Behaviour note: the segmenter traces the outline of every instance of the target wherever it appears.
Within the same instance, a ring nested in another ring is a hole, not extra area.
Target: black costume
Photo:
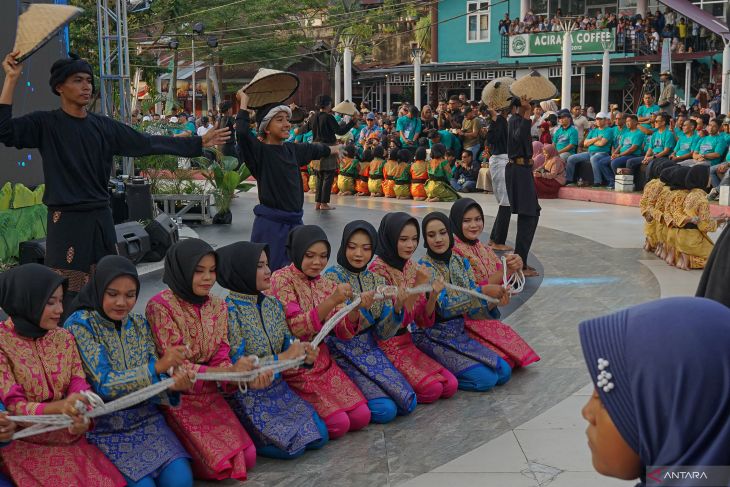
[[[236,119],[236,137],[238,144],[238,155],[240,162],[245,163],[258,184],[258,195],[260,204],[254,208],[255,217],[251,236],[251,242],[266,243],[270,248],[269,268],[273,271],[288,265],[290,261],[286,253],[285,246],[286,237],[293,228],[302,224],[304,198],[303,185],[300,175],[300,166],[308,164],[311,160],[324,159],[330,155],[329,147],[322,144],[298,144],[286,142],[281,145],[266,144],[257,139],[249,130],[249,113],[245,110],[240,110]]]
[[[541,208],[538,201],[532,170],[532,150],[531,123],[516,112],[508,121],[508,149],[509,163],[505,170],[506,185],[512,213],[518,215],[518,226],[516,238],[515,253],[521,257],[527,267],[527,259],[538,223]]]
[[[341,126],[332,114],[320,110],[312,119],[310,123],[313,136],[313,142],[318,142],[331,146],[336,144],[336,135],[343,135],[353,128],[355,122],[352,120],[348,123]],[[338,164],[338,159],[336,153],[320,159],[315,199],[316,203],[328,204],[330,200],[331,190]]]
[[[80,119],[61,110],[39,111],[12,119],[12,105],[0,105],[0,142],[18,148],[38,148],[42,156],[46,188],[43,200],[48,207],[48,228],[45,264],[69,279],[69,290],[64,301],[68,302],[87,281],[94,265],[105,255],[116,254],[116,237],[107,188],[108,181],[113,169],[113,155],[136,157],[157,154],[171,154],[183,157],[196,157],[202,154],[201,137],[177,138],[144,134],[108,117],[90,113]]]

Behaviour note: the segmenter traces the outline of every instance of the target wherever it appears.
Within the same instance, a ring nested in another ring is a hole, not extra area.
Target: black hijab
[[[670,178],[672,173],[676,170],[678,166],[673,166],[662,169],[659,173],[659,178],[664,184],[668,185],[670,182]]]
[[[462,198],[455,201],[451,207],[449,219],[451,223],[453,233],[463,242],[472,245],[476,245],[479,241],[479,239],[467,239],[463,232],[463,221],[465,213],[472,208],[477,208],[483,219],[484,216],[483,211],[480,205],[474,200],[470,198]]]
[[[192,304],[200,305],[206,302],[208,296],[198,296],[193,292],[192,283],[196,267],[205,255],[213,254],[217,261],[217,255],[213,248],[205,241],[195,238],[189,238],[178,242],[168,249],[164,263],[163,282],[168,285],[176,296]]]
[[[238,293],[250,295],[260,295],[256,285],[256,278],[259,260],[263,251],[270,259],[270,252],[268,244],[248,242],[238,242],[222,247],[217,250],[219,266],[217,273],[217,281],[222,287]]]
[[[675,166],[669,176],[669,185],[671,190],[678,190],[686,188],[685,184],[687,175],[691,168],[684,166]]]
[[[422,221],[422,231],[424,235],[424,246],[427,250],[427,253],[432,259],[448,263],[451,257],[454,244],[454,233],[449,218],[444,213],[438,212],[432,212],[426,215]],[[438,254],[432,251],[427,242],[426,236],[425,236],[428,223],[434,220],[442,221],[449,235],[449,247],[447,251],[441,254]]]
[[[328,259],[332,250],[326,234],[321,227],[314,225],[301,225],[290,231],[288,237],[286,247],[288,255],[294,265],[298,270],[302,271],[301,267],[304,256],[309,248],[317,242],[324,242],[328,249],[327,253]]]
[[[46,303],[59,286],[63,286],[64,293],[67,287],[67,279],[61,276],[47,267],[35,263],[31,263],[12,268],[0,275],[0,306],[12,320],[18,334],[26,338],[39,338],[45,335],[48,331],[40,327],[40,322]]]
[[[411,224],[415,225],[419,239],[420,239],[420,230],[417,219],[404,212],[393,212],[385,215],[381,221],[377,234],[378,234],[376,253],[384,262],[400,271],[402,271],[407,261],[399,256],[397,246],[400,235],[406,225]]]
[[[696,296],[712,299],[730,307],[730,281],[728,278],[730,275],[730,225],[727,225],[715,244],[713,249],[709,257],[698,286]]]
[[[706,189],[708,185],[710,167],[705,165],[693,165],[686,175],[685,184],[686,189],[690,190],[695,189]]]
[[[105,291],[111,282],[118,277],[123,276],[129,276],[133,278],[136,284],[137,296],[139,293],[140,283],[136,267],[128,258],[117,255],[109,255],[104,257],[98,262],[90,279],[84,286],[72,303],[70,313],[74,312],[81,309],[96,311],[107,320],[112,321],[104,312],[103,307],[103,299]]]
[[[373,250],[373,256],[375,252],[378,240],[378,235],[374,227],[369,222],[362,220],[356,220],[347,224],[344,229],[341,244],[337,254],[337,263],[349,271],[355,273],[363,272],[367,267],[367,263],[363,268],[357,268],[351,265],[346,256],[346,249],[350,239],[355,232],[362,231],[364,232],[369,236]]]

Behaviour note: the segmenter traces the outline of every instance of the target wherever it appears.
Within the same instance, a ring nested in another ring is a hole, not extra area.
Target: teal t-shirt
[[[718,134],[719,135],[708,135],[699,140],[696,146],[696,151],[703,155],[711,153],[718,153],[719,157],[712,159],[706,158],[710,163],[710,165],[715,165],[720,163],[727,148],[727,144],[724,138]]]
[[[571,144],[574,146],[569,152],[571,154],[575,154],[577,149],[578,139],[578,134],[577,130],[574,126],[570,126],[566,129],[561,126],[555,132],[552,138],[556,148],[559,151]]]
[[[621,128],[619,126],[615,125],[612,127],[613,133],[613,147],[619,147],[620,145],[622,135],[627,131],[627,127],[625,126]]]
[[[636,156],[641,155],[642,151],[643,144],[645,139],[645,134],[638,129],[634,129],[633,131],[626,130],[622,136],[620,144],[620,152],[622,153],[628,150],[631,146],[636,145],[637,147],[633,152],[626,154],[627,156],[634,155]]]
[[[439,130],[438,132],[440,136],[440,143],[444,145],[447,149],[451,149],[457,153],[461,151],[461,143],[458,137],[447,130]],[[429,148],[434,144],[429,139]]]
[[[637,117],[641,118],[649,116],[660,111],[660,107],[655,104],[648,107],[642,104],[637,111]],[[646,127],[650,127],[650,124],[646,123],[641,124]]]
[[[650,139],[649,146],[652,150],[654,155],[658,154],[666,149],[670,149],[674,148],[676,139],[674,135],[670,129],[666,129],[662,132],[656,130]]]
[[[695,132],[690,136],[685,135],[687,134],[682,133],[678,138],[676,144],[674,148],[674,155],[678,157],[684,156],[690,154],[694,150],[696,145],[700,138]]]
[[[587,137],[589,139],[591,139],[599,137],[607,139],[607,144],[603,146],[596,146],[595,143],[588,147],[588,153],[610,153],[611,148],[613,143],[614,135],[614,127],[607,127],[603,129],[595,128],[591,129]]]
[[[411,146],[415,144],[415,139],[421,131],[421,121],[419,117],[410,118],[406,116],[402,116],[397,119],[396,128],[396,132],[402,132],[403,136],[400,138],[403,145]]]
[[[675,138],[679,139],[682,134],[683,136],[683,131],[682,127],[676,127],[673,129],[675,137]]]

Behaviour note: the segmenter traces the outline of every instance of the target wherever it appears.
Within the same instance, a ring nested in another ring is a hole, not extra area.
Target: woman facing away
[[[625,480],[638,480],[637,487],[656,485],[668,475],[691,471],[703,472],[707,478],[695,480],[683,477],[682,485],[729,485],[730,477],[727,469],[712,469],[706,467],[730,465],[730,423],[726,419],[730,407],[730,391],[717,385],[730,383],[730,362],[727,351],[730,347],[730,308],[711,300],[702,298],[677,297],[653,301],[580,323],[579,330],[584,357],[595,389],[581,413],[588,423],[586,432],[594,468],[601,474]]]
[[[294,339],[288,328],[282,304],[276,298],[262,294],[271,288],[271,272],[268,266],[269,247],[265,244],[246,242],[237,242],[217,249],[220,265],[217,275],[218,284],[230,291],[225,301],[228,305],[228,337],[231,348],[230,355],[232,361],[237,361],[240,357],[254,355],[267,362],[293,360],[305,357],[304,366],[313,364],[318,354],[318,349]],[[252,436],[259,455],[273,458],[292,459],[302,455],[308,450],[321,448],[328,440],[327,427],[310,404],[296,395],[282,378],[282,373],[277,373],[269,386],[244,392],[236,391],[229,400],[229,404]]]
[[[63,310],[63,295],[67,280],[48,268],[39,264],[26,264],[11,269],[0,275],[0,306],[10,317],[0,324],[0,400],[12,415],[40,415],[65,414],[74,421],[69,428],[37,435],[14,441],[0,451],[3,471],[8,474],[17,485],[47,487],[91,484],[106,487],[121,487],[127,483],[116,468],[97,447],[87,442],[85,435],[91,425],[76,405],[78,400],[88,407],[89,400],[80,393],[89,390],[75,341],[71,333],[59,327]]]
[[[481,286],[490,285],[504,285],[504,269],[501,261],[490,247],[482,243],[479,239],[484,229],[484,215],[481,207],[474,199],[464,198],[452,204],[449,218],[454,234],[454,253],[468,260],[476,283]],[[465,327],[469,336],[499,354],[512,368],[523,367],[541,359],[536,352],[508,325],[498,320],[500,313],[498,307],[492,307],[489,318],[481,319],[465,316]],[[522,270],[523,262],[518,254],[506,254],[505,259],[508,280],[514,272]],[[504,303],[509,303],[510,297],[508,293],[503,296]]]
[[[426,314],[426,300],[423,294],[414,294],[405,300],[403,324],[392,338],[385,340],[379,340],[378,344],[388,358],[402,374],[413,388],[419,403],[433,403],[439,399],[452,397],[457,392],[458,382],[455,376],[440,364],[418,349],[413,342],[411,330],[417,326],[416,322],[423,324],[430,321]],[[418,244],[420,236],[418,220],[403,212],[387,213],[381,221],[378,231],[378,241],[375,252],[377,256],[370,265],[368,270],[385,279],[387,285],[403,288],[412,288],[429,284],[429,275],[427,271],[416,264],[411,258]]]
[[[460,197],[456,191],[450,186],[449,180],[453,168],[450,167],[449,162],[446,158],[446,150],[444,144],[439,143],[432,145],[431,152],[431,159],[428,165],[428,181],[424,187],[428,197],[426,201],[431,202],[451,202],[456,201]]]
[[[377,345],[377,340],[386,340],[394,336],[402,326],[405,295],[401,293],[400,297],[371,302],[368,308],[362,310],[362,319],[356,335],[347,341],[334,336],[327,337],[327,343],[337,363],[361,390],[367,399],[373,422],[386,423],[394,419],[397,414],[406,415],[416,408],[416,395],[414,390]],[[337,256],[337,264],[327,270],[323,276],[337,283],[349,284],[355,292],[366,300],[368,292],[372,292],[385,285],[385,280],[369,271],[367,267],[373,257],[377,238],[376,230],[369,222],[357,220],[346,225],[343,231],[342,241]]]
[[[330,246],[325,233],[319,226],[305,225],[290,232],[287,241],[287,248],[292,264],[273,273],[271,279],[271,293],[282,303],[287,323],[292,334],[301,340],[310,341],[319,333],[325,322],[340,310],[347,299],[352,298],[353,292],[349,284],[337,284],[330,280],[322,278],[321,273],[325,270],[330,254]],[[318,356],[311,368],[302,368],[288,372],[285,376],[290,387],[304,399],[311,403],[326,425],[330,439],[336,439],[348,432],[362,429],[371,421],[371,414],[363,394],[332,358],[329,348],[323,341],[319,346]],[[343,339],[351,339],[360,325],[361,315],[357,308],[347,315],[334,329],[334,334]],[[362,306],[366,308],[367,300],[372,301],[371,291],[370,296]]]
[[[245,372],[253,369],[253,359],[241,358],[233,364],[230,359],[230,347],[228,341],[228,308],[223,300],[209,293],[216,280],[217,255],[211,246],[200,239],[190,238],[181,241],[170,247],[165,258],[163,281],[170,287],[150,299],[146,308],[146,316],[151,326],[158,354],[165,356],[168,350],[183,347],[195,373],[214,372]],[[215,382],[198,380],[191,390],[183,393],[179,408],[162,407],[168,423],[192,457],[192,468],[196,478],[218,480],[229,478],[245,480],[248,469],[255,467],[256,451],[254,444],[227,403]],[[250,387],[266,385],[258,383]]]
[[[106,256],[100,260],[93,272],[90,280],[82,289],[72,304],[73,310],[64,326],[75,338],[85,371],[95,393],[108,402],[165,379],[168,369],[176,366],[174,391],[191,389],[194,375],[184,364],[186,351],[184,347],[171,347],[161,359],[157,355],[149,324],[143,315],[131,312],[138,298],[140,285],[136,267],[129,259],[121,256]],[[124,476],[128,486],[151,487],[192,487],[193,481],[188,454],[167,424],[157,405],[162,402],[172,406],[180,404],[180,395],[176,393],[164,393],[154,398],[132,407],[96,418],[94,428],[87,433],[87,439],[101,450],[111,460]]]
[[[482,293],[501,300],[507,291],[500,286],[490,285],[479,286],[475,283],[469,260],[453,254],[454,237],[450,229],[450,221],[444,213],[431,212],[422,220],[422,227],[427,254],[419,262],[431,271],[435,282],[433,291],[428,296],[425,316],[432,316],[432,325],[414,331],[414,341],[417,347],[443,365],[457,377],[460,389],[471,391],[485,391],[507,382],[511,376],[511,367],[498,354],[469,337],[465,330],[464,317],[485,318],[490,316],[490,305],[485,301],[462,292],[446,289],[443,284],[450,284]]]

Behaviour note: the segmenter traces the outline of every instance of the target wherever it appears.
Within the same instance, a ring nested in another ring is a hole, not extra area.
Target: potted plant
[[[204,173],[206,180],[212,185],[217,212],[213,219],[213,223],[222,224],[230,224],[232,221],[232,215],[230,210],[231,202],[237,191],[248,191],[253,185],[244,181],[251,175],[249,169],[243,164],[239,169],[237,158],[229,156],[222,156],[210,163],[208,170]]]

